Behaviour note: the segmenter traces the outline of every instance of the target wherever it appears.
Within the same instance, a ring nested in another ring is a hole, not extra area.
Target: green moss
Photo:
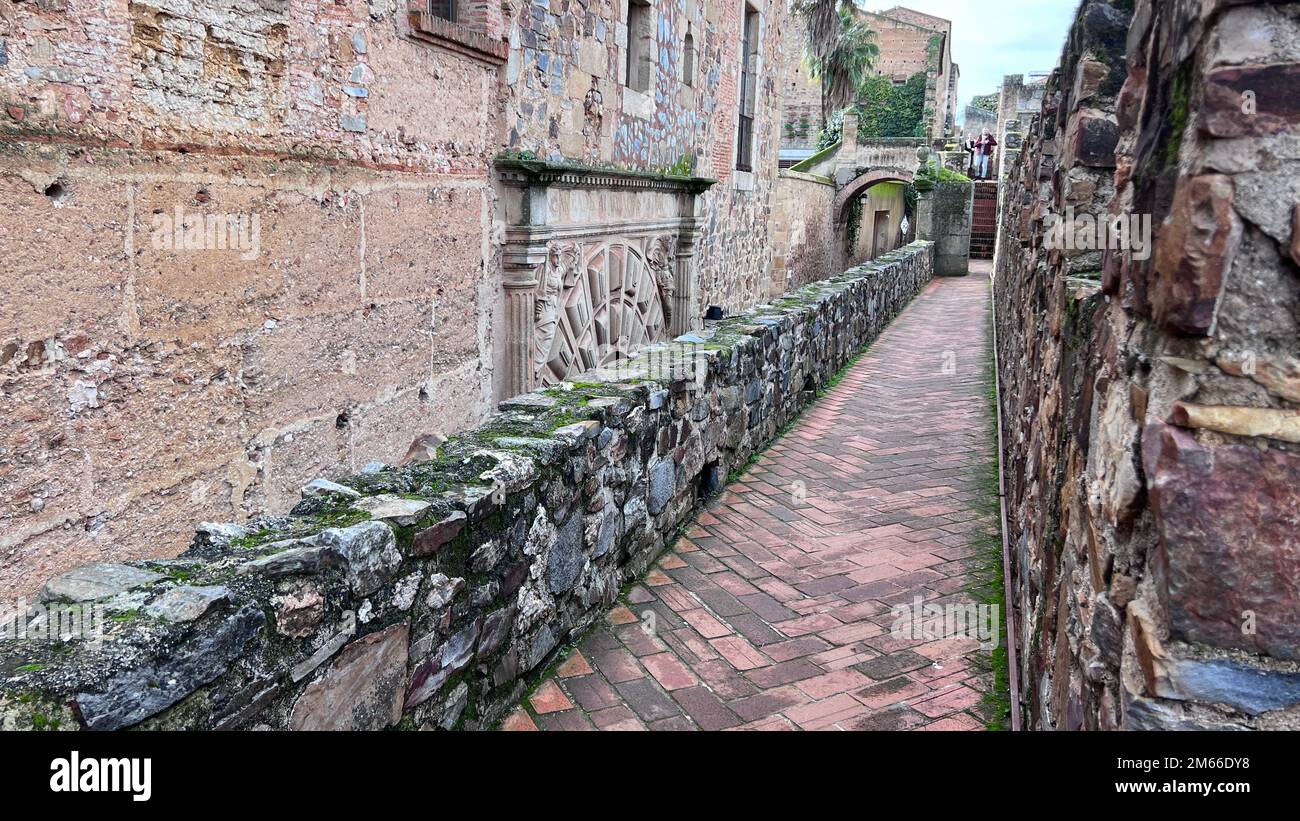
[[[986,333],[986,344],[991,352],[986,365],[988,427],[987,436],[988,446],[983,456],[975,497],[979,525],[970,533],[977,563],[971,574],[972,579],[967,589],[979,602],[996,608],[999,614],[997,643],[987,658],[976,656],[976,666],[992,674],[992,687],[982,698],[980,706],[981,716],[988,730],[1008,730],[1011,726],[1010,676],[1006,630],[1008,611],[1006,604],[1003,567],[1001,523],[1001,486],[998,472],[997,431],[998,403],[996,376],[996,351],[993,342],[993,316],[990,312]]]
[[[363,511],[350,507],[340,510],[336,510],[318,514],[315,520],[321,529],[332,528],[344,528],[370,519],[369,515]],[[422,498],[411,494],[406,494],[404,498]]]
[[[1167,122],[1170,129],[1165,149],[1164,168],[1169,169],[1177,165],[1180,148],[1190,113],[1191,83],[1191,66],[1190,62],[1181,67],[1175,76],[1173,84]]]
[[[35,713],[32,717],[32,724],[34,729],[38,731],[56,731],[60,728],[60,723],[59,719],[49,717],[42,713]]]
[[[248,551],[267,543],[275,541],[284,537],[279,531],[269,528],[263,528],[250,534],[231,540],[229,544],[231,549],[239,551]]]

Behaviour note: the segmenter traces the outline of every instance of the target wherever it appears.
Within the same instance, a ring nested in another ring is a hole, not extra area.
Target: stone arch
[[[844,221],[848,205],[858,196],[874,185],[883,182],[897,182],[906,184],[912,182],[913,177],[911,173],[895,169],[874,169],[852,180],[838,192],[834,201],[833,210],[834,218],[837,225]]]

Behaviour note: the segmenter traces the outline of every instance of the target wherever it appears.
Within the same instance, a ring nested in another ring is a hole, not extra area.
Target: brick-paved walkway
[[[732,484],[630,595],[503,724],[504,729],[981,729],[977,708],[990,676],[977,672],[970,657],[984,652],[971,639],[901,640],[890,636],[891,606],[921,597],[927,601],[962,600],[977,519],[978,476],[989,468],[986,320],[989,294],[984,265],[968,278],[936,280],[905,310],[836,387],[809,409],[786,436],[769,449],[738,483]]]

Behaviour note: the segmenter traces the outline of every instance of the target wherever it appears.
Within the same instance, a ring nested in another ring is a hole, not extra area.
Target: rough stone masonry
[[[196,520],[245,518],[290,507],[306,480],[355,472],[372,460],[397,461],[417,435],[467,430],[512,392],[502,374],[512,339],[502,284],[509,231],[496,159],[503,153],[648,173],[671,167],[719,181],[688,208],[693,256],[680,263],[694,279],[697,322],[710,304],[741,311],[760,301],[771,252],[765,240],[776,171],[783,3],[662,0],[639,43],[648,85],[629,89],[627,0],[430,3],[422,0],[0,0],[0,236],[4,236],[4,299],[0,300],[0,598],[31,597],[47,575],[87,561],[175,557]],[[582,236],[615,240],[630,223],[658,223],[649,197],[635,197]],[[741,33],[746,7],[759,16],[747,99],[740,100]],[[737,171],[737,119],[742,105],[753,118],[752,171]],[[455,5],[454,22],[432,12]]]
[[[645,571],[697,508],[804,408],[821,388],[932,279],[933,244],[918,242],[708,328],[643,350],[628,366],[509,399],[484,425],[445,442],[434,459],[403,467],[381,466],[337,482],[320,479],[307,484],[289,514],[242,524],[200,524],[188,550],[178,559],[85,565],[48,579],[41,590],[42,609],[3,627],[28,637],[0,642],[0,729],[239,728],[341,729],[486,727],[522,695],[525,678],[605,612],[625,582]],[[76,607],[102,611],[101,634],[66,635],[82,623],[62,617]]]
[[[1003,195],[996,275],[997,330],[1013,587],[1027,725],[1034,728],[1227,729],[1300,727],[1300,270],[1300,3],[1090,2],[1083,3]],[[1095,223],[1150,215],[1153,247],[1096,241]],[[1075,232],[1066,247],[1049,241],[1049,225],[1072,213]]]

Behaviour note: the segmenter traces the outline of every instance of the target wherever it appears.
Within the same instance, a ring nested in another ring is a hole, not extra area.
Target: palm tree
[[[804,21],[808,37],[805,58],[811,77],[820,83],[822,119],[826,123],[829,110],[839,110],[853,101],[868,78],[880,50],[874,41],[874,33],[866,24],[855,19],[852,4],[846,0],[795,0],[794,10]]]

